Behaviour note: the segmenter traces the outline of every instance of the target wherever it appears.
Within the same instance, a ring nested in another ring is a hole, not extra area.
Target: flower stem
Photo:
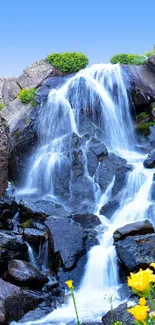
[[[155,312],[155,304],[151,296],[151,292],[149,295],[149,300],[152,308]]]
[[[75,298],[74,291],[74,289],[71,289],[72,297],[74,305],[75,313],[76,313],[77,323],[79,325],[81,325],[80,322],[77,309]]]

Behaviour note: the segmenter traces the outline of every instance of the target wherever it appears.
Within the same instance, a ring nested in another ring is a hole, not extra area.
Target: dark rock
[[[48,100],[47,99],[49,92],[49,88],[45,86],[41,86],[43,87],[39,87],[35,94],[35,98],[38,104],[42,104],[40,103],[44,100]]]
[[[98,159],[96,155],[91,149],[90,147],[87,153],[87,164],[88,172],[91,177],[93,177],[98,167]]]
[[[8,171],[9,153],[9,133],[7,125],[5,120],[0,114],[0,196],[2,195],[7,187],[8,181]]]
[[[144,268],[149,266],[151,262],[155,261],[155,235],[154,233],[152,234],[129,236],[124,239],[125,240],[120,240],[115,243],[115,245],[118,257],[126,268],[130,271],[138,271],[140,267],[141,268]]]
[[[115,231],[113,235],[114,239],[115,242],[119,240],[123,240],[124,239],[128,236],[142,235],[154,233],[154,229],[152,225],[148,220],[143,220],[145,221],[141,221],[133,223],[126,225],[123,227],[119,228]]]
[[[155,149],[155,126],[153,125],[154,126],[150,126],[149,129],[150,133],[147,137],[153,149],[154,147]]]
[[[116,169],[115,176],[115,180],[114,185],[112,189],[112,195],[114,195],[114,196],[118,194],[118,192],[122,190],[126,183],[127,178],[128,174],[132,169],[133,167],[130,165],[124,165],[126,166],[121,166]]]
[[[93,229],[101,224],[101,222],[98,216],[94,215],[91,215],[83,214],[82,215],[78,214],[76,215],[74,215],[73,214],[72,219],[75,221],[79,223],[82,227],[82,228],[87,229]]]
[[[98,183],[103,191],[105,191],[110,184],[114,176],[117,169],[118,168],[126,164],[126,160],[119,157],[114,154],[110,154],[109,156],[105,157],[104,158],[99,167],[95,175],[95,180],[99,182]],[[120,175],[119,173],[118,175]]]
[[[45,295],[41,294],[34,293],[31,291],[22,290],[16,286],[4,281],[0,278],[0,302],[1,300],[0,307],[0,324],[3,325],[8,325],[12,320],[16,321],[20,319],[27,312],[37,307],[38,304],[45,299]]]
[[[54,246],[55,252],[59,251],[60,252],[63,263],[66,269],[69,269],[75,267],[75,265],[82,255],[83,256],[86,252],[85,243],[87,238],[86,234],[82,228],[77,224],[73,221],[69,219],[58,218],[51,216],[53,217],[48,217],[45,223],[49,229],[50,232],[54,240]]]
[[[22,214],[23,220],[23,221],[27,220],[27,219],[28,214],[30,219],[32,217],[35,218],[37,220],[43,221],[46,219],[47,215],[55,215],[59,217],[67,217],[69,213],[69,212],[65,210],[65,206],[64,208],[61,204],[57,204],[51,201],[51,198],[45,200],[35,200],[33,201],[27,200],[27,205],[29,208],[29,209],[27,208],[27,211],[29,211],[29,213],[27,213],[25,208]]]
[[[44,80],[42,83],[43,86],[46,86],[51,89],[55,89],[60,87],[61,86],[69,79],[75,75],[73,74],[69,74],[71,75],[61,76],[51,77]]]
[[[42,302],[44,303],[42,303],[35,309],[26,313],[22,319],[20,319],[19,324],[40,319],[44,317],[48,314],[52,312],[53,306],[51,305],[46,305],[46,303]]]
[[[89,145],[91,149],[95,154],[97,157],[99,161],[101,161],[103,157],[107,155],[108,153],[107,149],[103,142],[102,142],[97,139],[93,138],[90,142]]]
[[[152,72],[155,73],[155,55],[151,56],[147,61],[147,65]]]
[[[112,198],[111,198],[109,202],[108,202],[103,206],[102,207],[100,211],[100,214],[105,216],[106,218],[110,219],[114,213],[119,207],[120,203],[121,193],[118,193],[118,195],[116,195]]]
[[[25,286],[38,289],[41,289],[46,282],[48,282],[48,278],[45,276],[38,270],[34,267],[28,263],[24,261],[18,260],[11,260],[10,262],[9,260],[8,267],[7,278],[9,281],[22,286]]]
[[[148,155],[148,157],[144,160],[143,164],[145,168],[154,168],[155,166],[155,150],[152,150]]]
[[[23,242],[21,236],[15,236],[4,233],[6,232],[1,232],[0,237],[0,272],[3,272],[7,270],[7,266],[9,261],[13,259],[23,259],[28,260],[27,246],[26,243]]]
[[[133,324],[133,320],[132,315],[127,312],[127,303],[124,303],[120,305],[115,309],[113,311],[113,319],[112,316],[111,311],[110,311],[104,316],[102,318],[103,325],[108,325],[112,323],[110,322],[115,322],[120,321],[124,324],[131,325]]]
[[[41,231],[36,229],[29,228],[25,228],[24,231],[23,235],[23,239],[31,245],[37,248],[38,248],[45,235],[45,231]]]

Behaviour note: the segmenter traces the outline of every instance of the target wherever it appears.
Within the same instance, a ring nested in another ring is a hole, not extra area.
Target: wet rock
[[[52,312],[53,308],[52,303],[51,305],[47,305],[47,304],[43,302],[44,303],[42,303],[35,309],[26,313],[22,319],[20,319],[19,324],[40,319],[44,317],[48,314]]]
[[[39,86],[45,79],[51,76],[59,76],[63,74],[58,70],[56,69],[50,64],[45,60],[41,60],[39,61],[34,63],[26,68],[23,73],[17,80],[17,81],[21,88],[35,88]]]
[[[127,303],[123,303],[113,310],[113,322],[121,321],[124,324],[132,325],[133,323],[133,319],[131,315],[127,311]],[[111,312],[110,310],[106,315],[102,317],[102,324],[105,325],[109,325],[111,322],[112,317]]]
[[[123,165],[125,166],[121,166],[116,169],[115,176],[115,180],[114,185],[112,189],[112,195],[114,195],[114,196],[118,194],[118,192],[122,190],[126,183],[127,177],[128,177],[128,173],[131,172],[131,171],[133,167],[130,165]]]
[[[106,218],[110,219],[115,212],[119,207],[120,203],[121,193],[118,193],[118,195],[116,195],[112,198],[111,198],[109,202],[108,202],[103,206],[102,207],[100,211],[100,214],[105,216]]]
[[[7,187],[8,181],[8,171],[9,153],[9,133],[7,125],[5,119],[4,120],[0,114],[0,196],[2,195]]]
[[[33,200],[35,201],[29,200],[27,198],[27,205],[29,208],[29,209],[27,208],[27,213],[25,208],[22,214],[23,220],[23,221],[27,220],[27,216],[28,214],[30,219],[32,217],[39,221],[44,221],[47,217],[47,215],[52,215],[60,217],[67,217],[69,213],[69,212],[65,210],[65,206],[64,208],[61,204],[57,204],[51,201],[51,198],[44,200]]]
[[[42,83],[43,86],[46,86],[51,89],[56,89],[63,85],[68,79],[72,78],[75,74],[68,74],[70,75],[60,76],[52,77],[45,79]]]
[[[89,145],[91,149],[97,157],[99,161],[101,161],[103,157],[107,155],[108,153],[107,149],[103,142],[102,142],[97,139],[93,138],[90,142]]]
[[[35,247],[37,249],[39,246],[41,242],[45,237],[45,231],[41,231],[36,229],[29,228],[25,228],[23,234],[23,239],[31,245]]]
[[[26,290],[22,290],[18,287],[0,279],[0,302],[1,300],[0,307],[0,324],[3,325],[7,325],[12,321],[18,321],[24,314],[33,309],[37,307],[39,303],[41,303],[45,298],[45,294],[35,292]]]
[[[72,219],[77,222],[83,227],[81,228],[88,229],[93,229],[101,224],[101,222],[98,216],[91,214],[92,215],[85,214],[79,215],[81,214],[77,214],[72,216]]]
[[[104,158],[99,167],[95,175],[95,180],[99,182],[98,183],[103,191],[105,191],[112,181],[116,171],[119,167],[126,164],[126,160],[119,157],[114,154],[110,154],[109,156],[105,157]]]
[[[144,160],[143,164],[145,168],[154,168],[155,166],[155,150],[152,150],[148,155],[148,157]]]
[[[147,61],[147,65],[152,72],[155,73],[155,55],[151,56]]]
[[[46,282],[48,282],[48,278],[45,276],[38,270],[34,267],[28,263],[24,261],[18,260],[10,260],[8,264],[8,269],[7,274],[6,276],[9,281],[15,284],[17,284],[21,286],[26,286],[32,288],[41,289]]]
[[[28,260],[27,246],[26,243],[23,242],[21,236],[16,236],[10,235],[4,232],[1,232],[0,235],[0,272],[4,272],[7,268],[8,262],[13,259],[23,259]]]
[[[151,262],[155,261],[155,234],[153,233],[154,234],[139,235],[133,236],[129,236],[122,240],[117,241],[115,244],[116,249],[118,257],[121,261],[128,271],[138,271],[140,267],[141,268],[145,268],[149,266]]]
[[[123,240],[124,239],[128,236],[142,235],[154,233],[154,229],[152,225],[148,220],[143,220],[145,221],[141,221],[133,223],[126,225],[123,227],[119,228],[115,231],[113,235],[114,239],[115,242],[119,240]]]
[[[91,177],[93,177],[98,167],[98,159],[96,155],[91,149],[90,147],[87,153],[87,164],[88,172]]]
[[[149,127],[149,131],[150,133],[147,137],[153,149],[154,147],[155,149],[155,126],[154,125]],[[145,138],[146,140],[146,137]]]
[[[47,98],[49,93],[49,88],[45,86],[41,86],[43,87],[39,87],[35,94],[35,98],[38,104],[39,104],[43,101],[48,99]]]
[[[86,253],[86,250],[85,243],[87,239],[87,236],[83,229],[77,224],[73,221],[69,219],[58,218],[56,217],[50,216],[52,217],[48,217],[45,223],[49,229],[54,241],[54,246],[55,252],[59,251],[61,256],[64,267],[66,270],[75,267],[75,266],[77,262],[80,258],[82,256]]]
[[[16,78],[7,78],[4,82],[3,86],[2,91],[3,102],[7,105],[12,101],[16,99],[21,89],[22,88],[18,85],[17,80]]]

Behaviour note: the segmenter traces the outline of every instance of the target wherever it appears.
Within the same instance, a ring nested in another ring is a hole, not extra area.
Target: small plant
[[[135,273],[130,273],[130,275],[128,278],[128,286],[132,288],[133,293],[139,296],[140,297],[139,302],[139,304],[127,310],[134,318],[134,324],[137,325],[151,325],[155,324],[155,300],[154,302],[155,294],[155,275],[151,269],[149,267],[145,270],[140,269],[140,271],[134,274]],[[151,267],[155,269],[155,263],[151,263],[150,266]],[[147,300],[145,299],[148,299],[148,303],[147,305]]]
[[[141,55],[131,54],[116,54],[118,55],[114,55],[110,60],[111,63],[114,64],[120,63],[121,64],[139,65],[144,64],[146,61],[146,57]]]
[[[144,57],[145,56],[148,58],[154,55],[155,55],[155,50],[151,50],[153,51],[148,51],[144,53]]]
[[[146,112],[142,112],[136,116],[136,120],[139,119],[144,119],[148,117],[148,114]]]
[[[150,121],[151,122],[147,122],[143,124],[138,125],[136,128],[136,130],[140,133],[144,135],[148,135],[150,133],[149,128],[149,127],[154,125],[154,122]]]
[[[77,325],[80,325],[80,322],[77,309],[75,297],[74,290],[73,281],[71,280],[69,280],[65,282],[69,289],[70,289],[72,296],[74,307],[76,315],[77,321]]]
[[[0,103],[0,112],[5,106],[5,105],[1,100]]]
[[[32,106],[36,106],[37,104],[35,98],[35,96],[36,88],[33,89],[25,88],[23,89],[19,92],[18,97],[22,103],[27,104],[31,104]]]
[[[77,72],[82,69],[83,69],[88,65],[89,61],[87,57],[84,54],[75,52],[68,52],[64,53],[53,53],[49,55],[48,54],[47,60],[50,64],[64,73],[72,73]]]

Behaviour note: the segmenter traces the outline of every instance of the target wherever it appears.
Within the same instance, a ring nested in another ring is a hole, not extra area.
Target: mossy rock
[[[150,132],[149,127],[154,125],[155,123],[155,122],[149,121],[151,122],[147,122],[143,124],[139,124],[136,128],[137,132],[146,136],[150,134]]]

